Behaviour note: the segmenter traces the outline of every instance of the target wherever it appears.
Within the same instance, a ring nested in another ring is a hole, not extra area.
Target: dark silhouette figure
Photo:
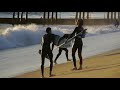
[[[54,61],[55,65],[56,64],[58,63],[56,62],[58,58],[61,54],[64,49],[65,52],[65,56],[66,54],[67,61],[71,61],[68,57],[68,49],[67,48],[59,47],[59,51]],[[65,34],[59,39],[58,44],[59,45],[61,41],[61,40],[66,39],[69,37],[69,34]]]
[[[72,49],[72,55],[74,66],[73,70],[77,70],[76,61],[76,59],[75,54],[78,49],[78,55],[80,60],[79,65],[80,63],[80,67],[77,69],[81,70],[82,68],[83,61],[82,58],[82,51],[83,43],[82,38],[85,38],[82,36],[86,36],[83,34],[85,34],[84,31],[87,30],[82,27],[83,25],[83,20],[81,19],[79,19],[77,23],[78,27],[75,28],[73,32],[70,36],[69,38],[73,37],[73,35],[74,37],[76,33],[77,34],[81,32],[82,30],[83,33],[75,37],[75,41],[73,46]]]
[[[115,20],[115,24],[114,24],[117,29],[119,25],[119,21],[117,20]]]
[[[44,35],[42,39],[43,39],[42,46],[42,51],[41,56],[42,60],[41,65],[42,76],[44,79],[44,67],[45,57],[48,55],[50,62],[50,75],[49,73],[50,77],[54,75],[52,74],[53,62],[53,55],[52,51],[54,47],[54,34],[51,33],[51,29],[49,26],[46,30],[47,34]],[[51,50],[50,45],[52,42],[52,48]]]

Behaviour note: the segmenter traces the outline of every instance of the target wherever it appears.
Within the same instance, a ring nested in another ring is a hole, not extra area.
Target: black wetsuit
[[[44,64],[46,55],[50,56],[49,57],[50,63],[50,73],[51,73],[53,65],[53,55],[52,51],[54,44],[54,34],[45,34],[43,37],[44,42],[43,43],[42,48],[42,52],[41,56],[42,60],[41,66],[42,76],[44,72]],[[50,44],[53,43],[52,45],[52,49],[50,48]]]
[[[63,50],[67,53],[65,53],[66,55],[67,60],[69,60],[68,57],[68,49],[66,48],[61,48],[60,46],[59,51],[59,52],[56,57],[54,61],[55,62],[56,62],[58,58],[61,54]],[[62,39],[67,39],[69,36],[69,34],[64,34],[63,37],[60,38],[58,42],[58,46],[60,42]]]
[[[82,49],[83,43],[81,35],[80,35],[76,37],[75,40],[72,50],[72,55],[74,66],[75,68],[76,66],[76,61],[75,54],[78,48],[78,55],[80,59],[80,65],[82,65]],[[79,33],[83,30],[84,30],[82,26],[80,27],[76,27],[74,31],[73,32],[70,37],[74,36],[74,35]]]
[[[119,24],[119,22],[120,21],[116,20],[115,25],[116,28],[118,28]]]

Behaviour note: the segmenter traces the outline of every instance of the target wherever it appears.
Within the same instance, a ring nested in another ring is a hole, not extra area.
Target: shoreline
[[[72,71],[71,68],[72,70],[73,65],[72,61],[70,62],[59,64],[55,65],[53,68],[53,74],[57,75],[53,77],[50,78],[108,78],[106,77],[111,78],[119,78],[120,76],[120,59],[119,61],[120,53],[120,49],[115,49],[117,50],[113,50],[105,52],[104,53],[92,56],[89,57],[84,59],[83,64],[83,69],[81,70]],[[41,74],[40,69],[33,71],[22,74],[15,77],[12,78],[41,78]],[[45,77],[48,78],[50,77],[48,77],[49,71],[49,67],[45,68]],[[78,62],[80,61],[77,61],[77,65],[78,67]],[[109,62],[106,61],[110,60],[109,61]]]

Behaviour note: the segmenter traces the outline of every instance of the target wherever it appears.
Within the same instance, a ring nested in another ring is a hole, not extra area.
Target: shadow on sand
[[[64,71],[64,73],[57,75],[56,76],[68,75],[73,73],[86,72],[95,71],[100,70],[107,69],[115,67],[119,67],[120,65],[120,63],[117,63],[115,64],[103,65],[91,67],[86,67],[81,70],[77,70],[70,72],[72,71]]]
[[[104,55],[105,56],[117,55],[120,54],[120,53],[116,53],[112,54]]]

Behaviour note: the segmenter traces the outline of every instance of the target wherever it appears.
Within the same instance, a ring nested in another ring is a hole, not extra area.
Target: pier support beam
[[[21,23],[23,20],[23,13],[25,12],[21,12]]]
[[[28,20],[28,12],[26,12],[26,24]]]
[[[120,12],[118,12],[118,19],[120,22]]]
[[[89,19],[89,12],[87,12],[87,19]]]
[[[114,12],[114,19],[116,19],[116,12]]]
[[[111,19],[113,19],[113,12],[111,12]]]
[[[79,19],[81,19],[81,12],[79,12]]]
[[[15,12],[13,12],[13,14],[12,25],[14,26],[15,14]]]
[[[107,18],[109,21],[109,16],[110,16],[108,11],[107,14]]]
[[[83,21],[85,18],[85,12],[83,12]]]

